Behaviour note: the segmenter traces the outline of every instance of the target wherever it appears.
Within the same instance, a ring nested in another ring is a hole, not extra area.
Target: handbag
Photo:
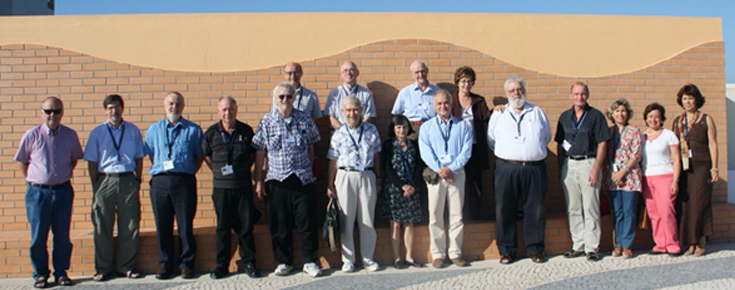
[[[639,195],[639,198],[636,211],[637,221],[637,227],[640,229],[649,229],[650,225],[645,203],[642,198],[641,199]]]
[[[327,207],[326,212],[326,218],[323,227],[323,238],[327,241],[330,251],[333,252],[337,250],[337,246],[336,242],[335,237],[339,231],[339,209],[335,198],[330,197]]]

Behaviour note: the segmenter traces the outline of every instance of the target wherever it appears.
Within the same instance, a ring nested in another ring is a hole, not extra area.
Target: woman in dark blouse
[[[402,115],[397,115],[392,118],[389,130],[389,139],[384,142],[382,146],[381,162],[385,175],[383,180],[382,193],[383,205],[381,209],[381,217],[391,221],[391,243],[395,259],[394,266],[399,269],[403,269],[408,266],[423,267],[423,264],[416,262],[412,257],[414,224],[421,221],[421,209],[418,191],[419,183],[423,181],[421,173],[423,168],[418,152],[418,143],[406,137],[414,132],[408,119]],[[406,250],[405,255],[405,260],[400,257],[401,226],[405,229],[403,238]]]

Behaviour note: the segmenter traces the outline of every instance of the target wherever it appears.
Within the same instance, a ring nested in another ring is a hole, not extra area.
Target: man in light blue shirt
[[[419,60],[415,60],[410,67],[411,75],[415,82],[401,89],[398,94],[391,112],[394,115],[402,114],[408,118],[415,133],[408,137],[411,139],[416,140],[420,125],[425,121],[437,115],[432,105],[433,96],[440,88],[437,86],[429,83],[428,78],[429,71],[427,66]]]
[[[108,121],[98,125],[90,133],[83,157],[88,163],[89,174],[93,187],[92,220],[94,226],[95,262],[96,273],[92,279],[99,282],[112,278],[116,271],[130,278],[140,278],[141,276],[135,269],[135,258],[137,254],[139,237],[140,209],[139,193],[142,169],[143,147],[141,132],[135,124],[123,120],[124,102],[119,94],[107,95],[103,102]],[[117,267],[113,269],[113,230],[116,212],[118,216],[117,255]]]
[[[340,76],[344,83],[337,87],[332,89],[328,95],[323,113],[329,117],[330,125],[334,130],[342,124],[347,122],[347,118],[343,113],[341,109],[342,101],[347,95],[355,95],[361,101],[363,109],[362,116],[364,122],[370,122],[371,118],[376,118],[376,109],[373,95],[369,89],[356,83],[360,73],[356,64],[351,61],[344,61],[340,68]]]
[[[464,167],[471,155],[473,134],[467,123],[458,119],[451,115],[452,100],[450,92],[440,89],[433,97],[433,106],[437,113],[437,116],[424,122],[420,127],[419,142],[420,155],[427,167],[438,175],[433,178],[427,178],[427,182],[429,205],[429,219],[430,247],[433,261],[432,265],[436,268],[445,268],[448,264],[444,262],[447,257],[456,265],[462,267],[470,265],[462,257],[461,250],[463,235],[462,209],[465,191],[465,176]],[[447,230],[444,225],[444,213],[445,203],[449,209],[449,245],[447,250],[446,240]]]
[[[174,260],[173,220],[175,215],[178,226],[178,231],[181,243],[179,265],[182,278],[189,279],[195,277],[192,270],[195,261],[196,245],[193,233],[193,220],[196,212],[197,202],[197,186],[195,174],[199,169],[204,159],[201,146],[202,136],[202,131],[199,125],[181,117],[185,104],[184,97],[178,92],[169,92],[164,99],[165,118],[150,125],[145,135],[144,152],[150,159],[152,163],[149,172],[152,176],[150,183],[150,195],[157,231],[157,239],[159,250],[159,270],[156,274],[157,279],[168,279],[174,277]]]

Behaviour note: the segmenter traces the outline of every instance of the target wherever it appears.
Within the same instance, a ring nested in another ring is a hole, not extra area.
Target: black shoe
[[[157,273],[156,271],[155,278],[156,278],[160,280],[165,280],[169,279],[173,277],[173,271],[172,271],[168,269],[160,269]]]
[[[566,258],[572,258],[579,257],[585,255],[585,252],[582,250],[570,250],[566,252],[562,255]]]
[[[246,274],[251,278],[259,278],[261,277],[260,272],[252,262],[248,262],[243,265],[243,269],[242,272],[244,272]]]
[[[228,269],[224,268],[216,268],[210,273],[210,277],[213,279],[219,279],[223,278],[229,274],[229,273]]]
[[[194,272],[189,268],[182,268],[181,271],[181,278],[186,279],[191,279],[195,278]]]
[[[651,255],[659,255],[666,254],[666,252],[659,251],[653,250],[651,251],[649,251],[648,254]]]
[[[587,255],[587,260],[590,261],[598,261],[602,258],[595,252],[588,252]]]

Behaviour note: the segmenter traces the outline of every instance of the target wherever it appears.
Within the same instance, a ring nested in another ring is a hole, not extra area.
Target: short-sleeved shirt
[[[568,109],[562,113],[558,121],[556,134],[554,140],[561,145],[566,140],[571,144],[571,148],[565,152],[566,156],[581,156],[596,157],[598,144],[610,140],[611,134],[606,122],[604,115],[598,110],[588,105],[577,130],[575,130],[575,126],[578,122],[576,115],[573,108]]]
[[[54,185],[63,183],[69,180],[72,176],[74,162],[82,158],[83,154],[80,142],[76,131],[66,126],[60,124],[54,133],[44,122],[27,130],[22,137],[20,145],[14,159],[16,161],[28,164],[26,180],[28,182],[47,185]]]
[[[653,176],[673,173],[673,162],[671,158],[671,151],[678,151],[679,141],[675,134],[670,130],[664,128],[659,136],[652,140],[644,140],[647,138],[643,138],[643,151],[642,168],[644,172],[644,176]]]
[[[296,91],[293,106],[296,109],[303,111],[313,119],[318,119],[322,117],[322,113],[317,94],[313,91],[301,85]],[[273,106],[272,109],[277,109],[277,103],[274,98]]]
[[[236,121],[235,129],[230,135],[222,126],[221,121],[210,126],[205,132],[202,139],[202,154],[211,158],[213,178],[213,187],[229,189],[247,187],[251,186],[251,166],[253,161],[251,156],[255,151],[251,144],[254,134],[252,127],[240,121]],[[223,175],[223,167],[231,164],[233,172],[231,174]]]
[[[434,94],[441,89],[437,86],[429,83],[423,92],[415,81],[414,83],[401,89],[398,94],[391,112],[394,115],[402,114],[407,117],[410,121],[424,121],[434,117],[436,114],[432,104]]]
[[[363,119],[366,117],[376,117],[377,115],[374,101],[372,93],[366,88],[357,84],[350,90],[344,84],[332,89],[328,95],[327,100],[325,104],[324,115],[336,117],[342,124],[347,122],[346,116],[342,112],[342,100],[349,95],[355,95],[360,101],[362,105],[362,115]]]
[[[492,114],[488,126],[487,138],[489,147],[492,149],[497,157],[507,160],[520,161],[537,161],[544,160],[548,154],[547,145],[551,138],[550,126],[545,114],[541,108],[531,103],[525,103],[523,109],[519,115],[511,106],[506,105],[502,113],[498,112]]]
[[[201,148],[202,132],[200,126],[181,117],[175,126],[166,118],[151,124],[146,132],[144,144],[144,152],[146,155],[153,156],[153,162],[149,171],[150,176],[165,172],[183,173],[194,174],[197,172],[197,158],[202,155]],[[173,161],[173,169],[168,170],[164,170],[163,163],[168,160]]]
[[[89,135],[84,152],[83,158],[88,161],[96,162],[98,171],[102,173],[111,173],[132,172],[136,170],[136,159],[144,157],[142,136],[138,127],[131,122],[123,121],[118,128],[109,122],[102,123],[93,128]]]
[[[419,150],[421,158],[427,166],[437,173],[442,166],[448,166],[454,172],[463,168],[470,159],[472,152],[472,139],[473,133],[465,121],[460,120],[453,116],[446,122],[438,116],[437,116],[423,123],[420,128],[419,139]],[[448,160],[442,160],[445,155],[449,156]]]
[[[292,174],[296,174],[304,185],[316,181],[312,169],[312,163],[309,156],[309,146],[319,141],[320,137],[318,130],[313,120],[300,110],[292,110],[289,118],[284,118],[278,110],[273,110],[265,114],[257,128],[251,145],[258,150],[266,151],[267,156],[266,168],[267,172],[266,181],[271,180],[283,181]]]
[[[609,172],[611,177],[614,172],[623,168],[630,159],[639,160],[641,154],[642,138],[639,129],[633,125],[627,125],[621,133],[616,125],[611,126],[612,136],[611,143],[608,147],[608,161],[611,165],[613,172]],[[629,168],[624,176],[624,184],[620,187],[612,181],[612,177],[607,179],[607,190],[641,191],[642,187],[642,171],[637,161],[633,166]]]
[[[378,130],[375,125],[366,122],[362,122],[358,128],[353,128],[349,124],[344,123],[336,129],[331,139],[327,157],[336,161],[338,167],[357,167],[357,163],[366,167],[373,167],[374,163],[374,154],[381,152],[381,142]]]

